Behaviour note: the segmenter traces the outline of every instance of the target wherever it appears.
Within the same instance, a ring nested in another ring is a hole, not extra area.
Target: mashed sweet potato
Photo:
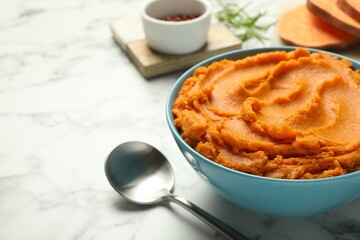
[[[263,53],[235,61],[224,60],[196,69],[193,75],[185,81],[173,106],[173,113],[175,117],[175,124],[184,140],[197,151],[208,158],[227,167],[244,172],[267,177],[291,179],[309,179],[336,176],[360,170],[360,71],[352,69],[351,62],[339,59],[324,53],[310,53],[302,47],[290,52],[280,51]]]

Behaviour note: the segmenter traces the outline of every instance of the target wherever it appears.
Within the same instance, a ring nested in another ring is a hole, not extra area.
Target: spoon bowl
[[[171,194],[175,181],[174,173],[170,164],[162,153],[150,145],[140,142],[126,142],[116,147],[109,155],[105,162],[105,172],[108,180],[113,188],[126,199],[134,203],[145,205],[155,204],[160,202],[167,201],[175,203],[187,210],[208,225],[228,239],[246,240],[247,238],[223,222],[192,203],[183,198]]]
[[[121,195],[129,201],[139,204],[153,204],[161,201],[163,197],[169,195],[173,188],[175,181],[173,169],[162,153],[152,146],[139,142],[128,142],[118,146],[111,152],[106,161],[105,166],[105,170],[108,180],[114,189]]]

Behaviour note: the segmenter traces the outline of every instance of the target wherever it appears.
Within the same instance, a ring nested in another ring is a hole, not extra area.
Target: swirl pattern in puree
[[[229,168],[248,173],[267,177],[291,179],[307,179],[337,176],[360,170],[360,70],[352,70],[352,64],[348,60],[340,59],[325,53],[310,53],[307,49],[299,48],[291,52],[279,51],[263,53],[237,60],[223,60],[210,65],[197,68],[192,76],[185,81],[173,106],[174,122],[184,140],[199,153],[212,160]]]

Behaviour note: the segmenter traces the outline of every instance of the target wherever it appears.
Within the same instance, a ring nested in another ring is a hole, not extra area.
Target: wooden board
[[[159,53],[149,48],[146,42],[142,28],[141,21],[137,18],[128,18],[124,19],[120,19],[109,24],[114,38],[118,44],[129,57],[142,75],[146,78],[152,78],[164,74],[186,69],[205,59],[223,52],[229,51],[241,48],[241,41],[231,32],[225,27],[219,23],[212,24],[210,28],[206,45],[200,51],[185,55],[168,55]]]

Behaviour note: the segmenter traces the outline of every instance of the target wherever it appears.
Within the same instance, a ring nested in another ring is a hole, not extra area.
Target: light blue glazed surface
[[[222,196],[232,202],[244,208],[268,215],[295,217],[308,216],[331,210],[355,199],[360,196],[360,171],[341,176],[330,178],[310,180],[289,180],[266,178],[236,171],[222,166],[202,156],[189,146],[181,137],[173,124],[172,106],[183,83],[193,72],[196,68],[225,58],[230,59],[237,59],[263,52],[283,50],[288,51],[295,49],[292,47],[272,47],[270,48],[264,48],[237,50],[212,57],[196,65],[184,73],[178,80],[173,87],[169,95],[166,106],[166,116],[169,127],[179,148],[187,160],[201,178],[205,181]],[[360,69],[360,63],[348,58],[353,64],[354,69]],[[342,56],[330,53],[341,58],[347,58]],[[313,52],[319,50],[309,49]]]

